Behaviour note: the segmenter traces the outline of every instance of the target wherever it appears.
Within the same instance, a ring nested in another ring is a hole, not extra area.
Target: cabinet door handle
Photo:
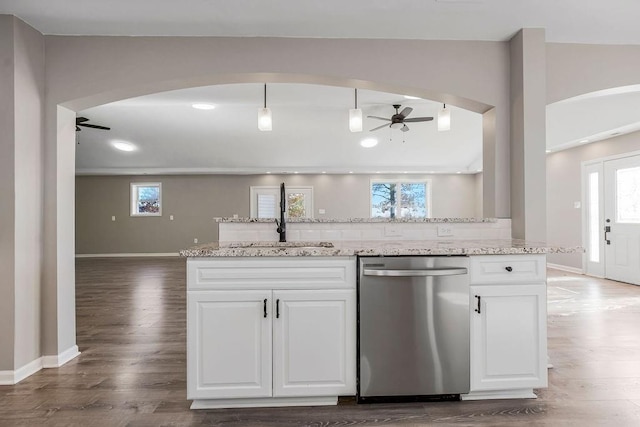
[[[507,266],[506,268],[505,266],[505,270],[509,272],[513,272],[511,271],[513,270],[511,266]]]
[[[477,307],[474,311],[478,313],[479,314],[481,314],[481,296],[477,295],[475,295],[475,298],[477,298]]]
[[[263,304],[264,318],[267,318],[267,299],[264,299]]]
[[[279,299],[277,299],[276,302],[276,318],[279,318]]]

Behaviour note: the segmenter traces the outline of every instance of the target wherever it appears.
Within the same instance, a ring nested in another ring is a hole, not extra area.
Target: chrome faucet
[[[281,182],[280,189],[280,222],[277,218],[275,221],[277,226],[277,231],[279,234],[279,242],[286,242],[286,232],[285,211],[286,207],[285,192],[285,184]]]

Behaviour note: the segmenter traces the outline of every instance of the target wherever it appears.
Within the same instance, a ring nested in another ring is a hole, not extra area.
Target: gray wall
[[[545,146],[545,133],[546,120],[545,113],[546,101],[545,92],[546,86],[545,77],[545,29],[522,29],[510,42],[511,52],[511,168],[510,180],[516,184],[511,186],[511,205],[512,237],[532,241],[546,241]]]
[[[217,240],[217,226],[213,217],[249,216],[249,191],[251,185],[276,186],[283,181],[288,186],[314,186],[314,209],[316,218],[345,218],[369,216],[369,187],[371,178],[430,179],[432,184],[432,203],[433,217],[473,217],[477,210],[476,180],[474,175],[431,175],[427,176],[405,175],[328,175],[232,175],[140,176],[80,176],[76,178],[76,251],[80,254],[133,253],[161,253],[174,252],[193,245],[193,239],[197,238],[202,243]],[[130,182],[162,182],[163,215],[159,217],[130,217]],[[325,215],[319,215],[317,209],[325,209]],[[115,223],[111,219],[112,215],[117,217]],[[175,218],[172,222],[169,218],[170,214]]]
[[[550,154],[547,157],[547,230],[548,242],[553,245],[570,246],[582,246],[582,209],[574,208],[574,201],[581,201],[581,162],[634,151],[640,151],[640,132],[634,133],[625,135]],[[582,254],[555,254],[548,257],[548,262],[582,269]]]
[[[14,370],[14,346],[8,344],[14,342],[15,278],[15,208],[14,191],[15,187],[14,138],[14,49],[13,45],[14,37],[13,31],[14,17],[0,16],[0,130],[0,196],[0,346],[0,370]]]
[[[3,91],[0,99],[0,191],[0,294],[0,370],[16,370],[41,356],[40,308],[40,291],[42,248],[41,242],[42,234],[42,117],[44,93],[44,38],[36,31],[21,21],[12,17],[0,16],[0,87]]]

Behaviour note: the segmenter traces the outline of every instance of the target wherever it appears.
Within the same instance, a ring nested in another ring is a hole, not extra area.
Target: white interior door
[[[633,156],[604,162],[604,202],[605,252],[605,277],[611,279],[640,285],[640,156]]]

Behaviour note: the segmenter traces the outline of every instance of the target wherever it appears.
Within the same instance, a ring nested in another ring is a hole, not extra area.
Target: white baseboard
[[[47,356],[42,356],[42,364],[44,368],[56,368],[60,367],[76,357],[80,355],[80,353],[77,345],[75,345],[57,355]]]
[[[573,273],[582,275],[585,272],[580,268],[572,267],[558,264],[548,263],[547,262],[547,267],[550,268],[554,269]]]
[[[77,345],[72,346],[72,347],[57,355],[51,356],[44,356],[40,357],[18,369],[10,371],[11,370],[0,371],[0,385],[14,385],[39,371],[44,368],[57,368],[63,365],[79,355],[80,355]]]
[[[75,257],[78,258],[103,258],[108,257],[106,258],[115,257],[175,257],[180,256],[179,253],[110,253],[108,254],[76,254]]]
[[[461,400],[465,401],[470,400],[481,400],[504,399],[536,399],[537,397],[533,390],[534,389],[518,389],[514,390],[506,390],[484,391],[478,391],[460,395]]]
[[[0,371],[0,385],[14,385],[28,377],[39,371],[43,368],[42,359],[41,357],[30,362],[18,369],[11,371]]]

